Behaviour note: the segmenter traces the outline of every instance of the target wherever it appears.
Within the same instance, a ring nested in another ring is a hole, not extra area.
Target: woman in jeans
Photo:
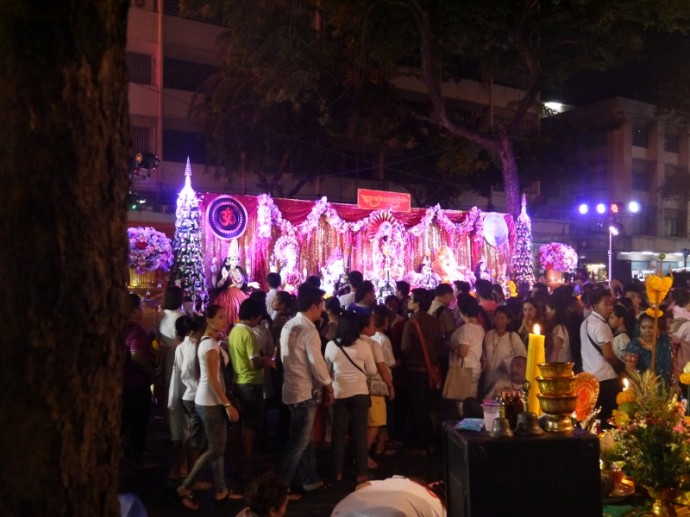
[[[333,445],[336,481],[340,481],[343,477],[345,444],[349,418],[352,419],[352,433],[351,438],[354,445],[357,474],[356,480],[358,483],[368,480],[367,417],[370,401],[366,375],[378,372],[376,366],[370,345],[360,338],[360,317],[354,312],[344,312],[339,319],[335,338],[326,345],[325,359],[333,380],[335,399],[333,410]]]
[[[227,438],[227,421],[235,422],[239,420],[239,413],[226,396],[223,379],[221,361],[227,362],[227,355],[220,347],[216,338],[218,334],[225,331],[227,324],[227,316],[220,305],[209,305],[206,310],[205,316],[207,325],[206,330],[198,345],[197,356],[199,363],[199,382],[194,400],[196,411],[202,420],[209,447],[198,459],[186,479],[177,489],[177,493],[183,505],[188,509],[197,510],[199,506],[194,499],[192,488],[202,470],[211,465],[214,481],[216,502],[221,502],[227,499],[242,499],[241,495],[235,494],[227,488],[224,475],[224,456]]]

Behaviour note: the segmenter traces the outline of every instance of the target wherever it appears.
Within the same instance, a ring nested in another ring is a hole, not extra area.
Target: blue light
[[[585,203],[583,203],[578,206],[578,212],[582,215],[583,215],[587,214],[589,210],[589,206]]]
[[[641,208],[639,202],[635,201],[630,201],[628,205],[628,211],[634,214],[639,212]]]
[[[598,203],[596,206],[596,210],[598,214],[604,214],[606,211],[606,205],[603,203]]]

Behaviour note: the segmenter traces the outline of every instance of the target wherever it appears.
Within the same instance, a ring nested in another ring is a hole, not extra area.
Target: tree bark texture
[[[420,40],[420,55],[422,66],[422,78],[429,94],[433,112],[430,118],[426,120],[444,129],[457,138],[472,142],[499,157],[501,161],[505,195],[505,212],[515,217],[519,214],[521,208],[520,199],[520,179],[511,134],[502,128],[496,137],[484,135],[451,120],[446,109],[445,99],[442,93],[442,80],[440,71],[434,60],[433,44],[432,37],[433,33],[427,10],[418,2],[412,0],[408,6],[408,10],[414,18],[418,28]],[[519,111],[513,117],[510,130],[514,132],[518,122],[523,121],[529,107],[533,104],[537,91],[535,82],[535,86],[522,101]]]
[[[124,357],[123,333],[127,317],[126,165],[128,133],[127,86],[125,51],[128,1],[124,0],[25,0],[0,2],[0,112],[3,118],[0,128],[0,271],[3,318],[0,351],[0,515],[57,515],[100,516],[117,514],[117,470],[120,452],[119,433],[122,368]]]

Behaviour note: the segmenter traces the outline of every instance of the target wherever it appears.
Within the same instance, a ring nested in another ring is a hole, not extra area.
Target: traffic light
[[[623,213],[624,207],[623,203],[619,202],[612,202],[609,207],[609,212],[613,215],[618,215]]]

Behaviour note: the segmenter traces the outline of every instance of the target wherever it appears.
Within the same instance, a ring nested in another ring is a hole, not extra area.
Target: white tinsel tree
[[[185,171],[185,184],[178,197],[176,215],[176,228],[173,241],[173,247],[174,261],[171,270],[170,284],[182,287],[187,297],[196,303],[199,299],[203,304],[207,303],[207,295],[204,266],[201,245],[201,215],[199,207],[199,202],[194,191],[191,186],[191,164],[188,156]]]
[[[526,201],[524,193],[522,199],[522,208],[517,220],[515,231],[516,232],[515,247],[513,251],[512,270],[513,280],[518,287],[523,283],[527,283],[530,287],[535,283],[534,272],[534,260],[532,246],[532,237],[531,220],[526,211]]]

